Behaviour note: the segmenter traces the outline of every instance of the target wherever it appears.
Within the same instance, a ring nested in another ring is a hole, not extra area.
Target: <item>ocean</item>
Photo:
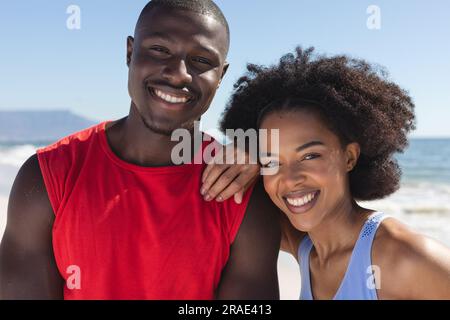
[[[413,228],[445,244],[450,247],[450,139],[412,139],[406,153],[396,156],[403,173],[400,190],[385,199],[363,203],[367,207],[379,210],[396,217]]]
[[[384,212],[399,219],[414,229],[450,246],[450,139],[412,139],[406,152],[397,156],[403,174],[400,189],[394,194],[385,199],[361,203],[363,206]],[[34,153],[38,146],[33,144],[0,144],[0,238],[2,235],[6,221],[7,199],[14,179],[20,167],[26,159]],[[286,254],[281,252],[278,265],[281,299],[298,299],[300,286],[300,279],[297,265],[294,259]]]

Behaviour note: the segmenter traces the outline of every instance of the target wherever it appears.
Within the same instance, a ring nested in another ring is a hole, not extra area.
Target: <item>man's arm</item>
[[[58,271],[55,261],[52,244],[52,230],[54,215],[46,190],[36,154],[33,155],[21,168],[15,180],[9,199],[7,225],[0,247],[0,299],[62,299],[64,282]]]
[[[277,271],[277,263],[281,237],[279,222],[279,210],[271,201],[266,193],[260,179],[255,186],[248,205],[245,216],[239,230],[234,242],[231,248],[230,257],[222,274],[221,281],[216,296],[217,299],[231,300],[263,299],[274,300],[279,299],[279,289]]]

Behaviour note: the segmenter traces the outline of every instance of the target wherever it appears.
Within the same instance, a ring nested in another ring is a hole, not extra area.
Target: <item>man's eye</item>
[[[312,160],[317,158],[321,156],[318,154],[308,154],[302,159],[305,160]]]
[[[197,62],[208,65],[212,65],[212,64],[208,59],[200,57],[196,57],[192,59],[195,62]]]
[[[165,48],[161,47],[151,47],[150,50],[158,53],[165,54],[169,54],[169,50]]]

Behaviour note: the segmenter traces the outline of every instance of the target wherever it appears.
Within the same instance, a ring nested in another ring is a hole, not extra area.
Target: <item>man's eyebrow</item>
[[[173,43],[176,42],[173,38],[166,34],[159,32],[152,32],[154,33],[150,33],[143,36],[143,40],[154,38],[156,38],[168,41]]]
[[[296,148],[295,152],[299,152],[311,147],[319,145],[325,145],[323,142],[319,141],[313,141],[309,142]],[[277,156],[277,154],[275,153],[268,152],[264,154],[263,155],[263,156],[270,157]]]
[[[207,52],[212,55],[218,59],[220,59],[220,54],[218,50],[212,47],[203,45],[201,44],[199,44],[195,46],[196,49],[200,51],[204,51]]]

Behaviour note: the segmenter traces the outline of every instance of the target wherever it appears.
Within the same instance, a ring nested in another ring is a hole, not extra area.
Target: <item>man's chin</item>
[[[137,113],[140,119],[146,128],[152,132],[158,134],[171,137],[173,132],[178,129],[183,129],[192,130],[194,127],[195,120],[188,120],[186,121],[175,119],[165,116],[153,114],[152,115],[148,114],[144,116],[140,111],[136,108]]]
[[[154,133],[170,137],[172,135],[173,131],[177,129],[176,127],[165,126],[159,125],[154,124],[149,122],[144,119],[143,118],[143,122],[146,128]]]

